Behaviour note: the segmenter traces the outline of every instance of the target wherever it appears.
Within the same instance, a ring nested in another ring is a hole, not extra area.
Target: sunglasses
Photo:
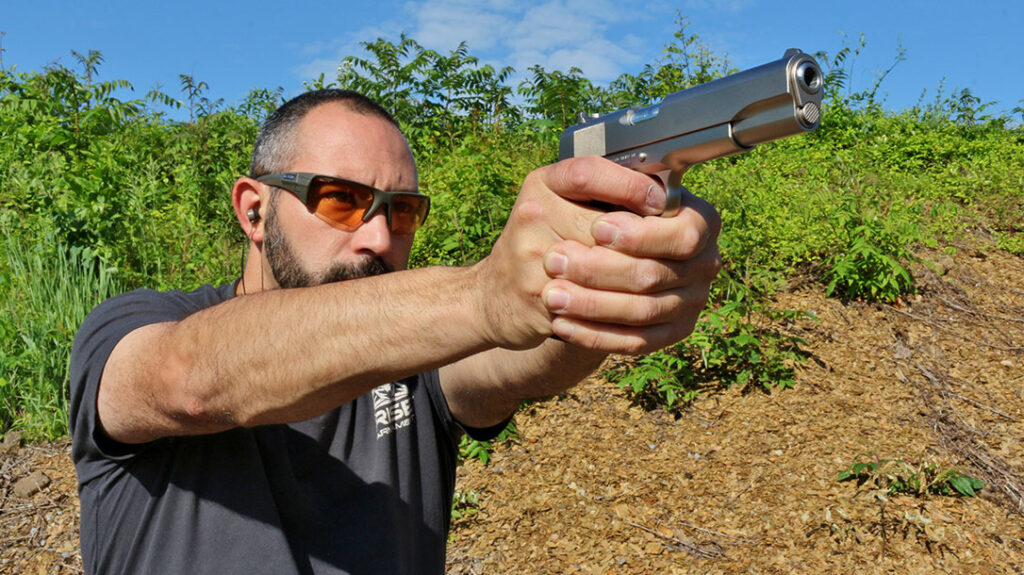
[[[302,172],[268,174],[255,179],[259,182],[284,189],[294,194],[318,217],[333,227],[346,231],[354,231],[374,216],[384,206],[389,230],[395,234],[412,234],[424,223],[429,211],[429,197],[413,191],[382,191],[360,183],[334,177]]]

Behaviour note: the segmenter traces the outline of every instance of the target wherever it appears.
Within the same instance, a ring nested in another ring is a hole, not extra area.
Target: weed
[[[837,482],[857,480],[858,487],[868,484],[876,489],[885,491],[890,494],[908,494],[918,496],[934,495],[951,496],[957,494],[973,498],[985,485],[982,481],[966,474],[960,469],[953,467],[941,468],[932,463],[914,465],[901,460],[885,460],[877,459],[872,461],[855,461],[853,465],[838,474]]]
[[[799,347],[806,342],[798,337],[782,333],[771,326],[773,322],[790,322],[806,316],[803,312],[773,310],[741,283],[733,282],[732,289],[725,290],[731,299],[715,309],[709,308],[702,313],[694,332],[688,339],[643,357],[629,365],[627,369],[617,368],[606,372],[605,377],[646,405],[659,404],[671,409],[680,407],[694,400],[702,389],[735,386],[787,389],[795,385],[795,366],[805,360],[808,354]]]
[[[916,261],[908,246],[919,237],[913,226],[898,227],[873,209],[860,206],[858,200],[852,200],[849,204],[839,207],[834,223],[840,243],[835,254],[828,258],[826,277],[828,281],[826,295],[838,294],[845,299],[860,299],[869,301],[896,302],[903,296],[914,292],[914,281],[904,262]]]
[[[451,508],[451,518],[453,522],[457,522],[466,519],[475,515],[479,512],[479,492],[472,490],[455,490]]]
[[[488,441],[482,441],[473,439],[466,435],[462,437],[459,447],[459,455],[462,460],[477,460],[485,466],[489,464],[494,447],[499,444],[510,444],[518,441],[518,431],[514,421],[510,421],[494,440]]]

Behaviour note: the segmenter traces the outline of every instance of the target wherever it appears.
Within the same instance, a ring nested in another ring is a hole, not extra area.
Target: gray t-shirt
[[[376,388],[372,392],[327,413],[300,423],[231,430],[204,436],[166,438],[142,445],[124,445],[107,438],[98,425],[96,402],[99,379],[109,354],[120,339],[142,325],[177,320],[233,297],[233,286],[204,286],[191,293],[141,290],[115,297],[97,307],[84,322],[76,338],[70,366],[71,390],[70,422],[81,503],[81,552],[87,573],[203,574],[442,573],[457,459],[457,444],[462,430],[450,414],[435,371]],[[498,429],[471,433],[479,438],[495,434]]]

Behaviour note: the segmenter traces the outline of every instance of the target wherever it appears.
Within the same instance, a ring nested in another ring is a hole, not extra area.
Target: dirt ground
[[[818,319],[781,327],[805,340],[813,358],[799,368],[796,388],[768,393],[735,389],[704,395],[678,416],[634,406],[619,390],[597,378],[584,382],[570,394],[535,405],[518,416],[519,442],[498,449],[488,467],[473,462],[460,467],[458,491],[479,497],[475,514],[456,523],[449,543],[449,573],[596,573],[607,574],[722,573],[1024,573],[1024,258],[961,245],[953,257],[940,253],[920,254],[937,264],[916,269],[921,293],[899,307],[848,303],[822,297],[820,286],[796,286],[776,298],[780,308],[806,310]],[[79,573],[75,480],[66,443],[0,448],[0,573]],[[885,495],[867,485],[836,481],[837,474],[856,461],[876,458],[958,468],[986,483],[979,497]],[[31,494],[24,478],[44,473],[49,484]]]

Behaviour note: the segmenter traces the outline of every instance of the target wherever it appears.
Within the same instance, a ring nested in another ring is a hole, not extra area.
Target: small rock
[[[1005,367],[1011,368],[1015,367],[1013,361],[1009,360],[1004,360],[999,363]]]
[[[4,437],[2,443],[0,443],[0,455],[14,455],[20,447],[22,438],[21,433],[17,431],[9,431]]]
[[[14,495],[19,498],[27,498],[37,493],[48,486],[51,481],[49,477],[41,471],[36,471],[19,480],[14,484],[13,489]]]
[[[904,345],[901,341],[897,340],[894,345],[895,359],[906,359],[910,358],[913,354],[911,350]]]
[[[938,275],[943,276],[947,274],[949,270],[955,266],[955,260],[947,254],[939,254],[934,262],[935,270]]]

